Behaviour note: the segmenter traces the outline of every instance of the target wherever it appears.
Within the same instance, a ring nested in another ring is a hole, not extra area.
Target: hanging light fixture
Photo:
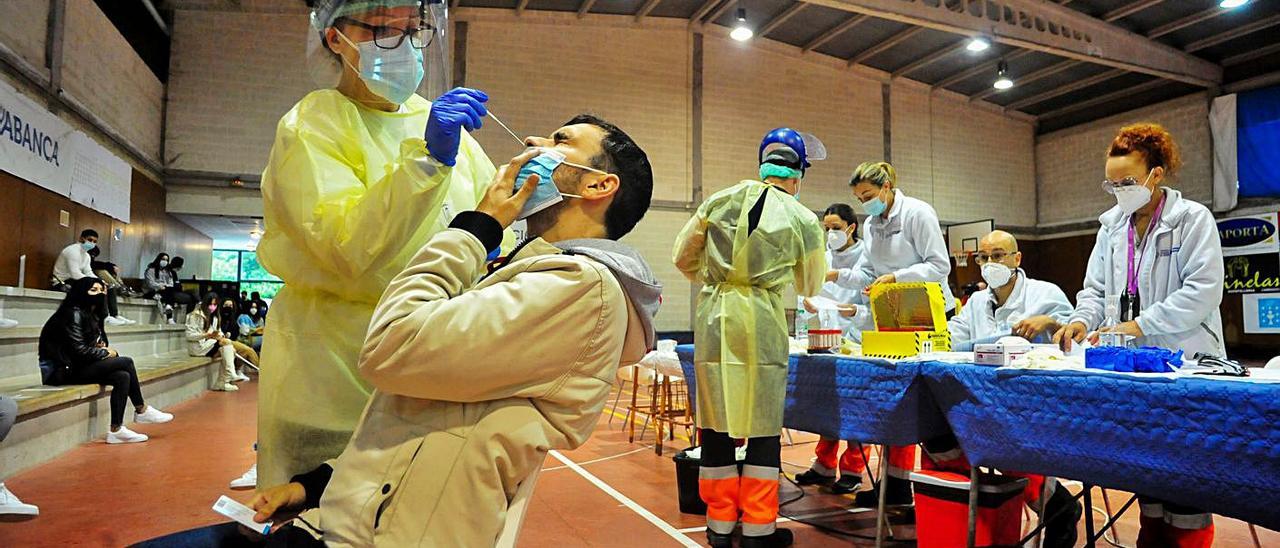
[[[996,90],[1003,91],[1014,87],[1014,81],[1008,77],[1008,66],[1006,60],[999,60],[997,78],[992,85]]]
[[[981,36],[972,37],[966,46],[967,51],[976,53],[984,51],[990,48],[991,44],[989,40]]]
[[[746,41],[752,38],[754,34],[752,30],[747,25],[746,12],[745,8],[738,8],[736,16],[737,22],[730,34],[730,37],[738,41]]]
[[[1247,4],[1250,0],[1221,0],[1219,4],[1220,8],[1229,9],[1239,7]]]

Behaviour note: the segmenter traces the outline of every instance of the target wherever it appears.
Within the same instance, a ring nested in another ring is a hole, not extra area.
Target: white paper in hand
[[[257,523],[253,519],[256,512],[250,508],[224,495],[215,502],[212,509],[216,512],[250,529],[263,535],[267,535],[270,531],[272,526],[272,522],[262,523]]]
[[[817,309],[820,310],[839,310],[839,303],[829,298],[820,295],[808,298],[809,303]]]

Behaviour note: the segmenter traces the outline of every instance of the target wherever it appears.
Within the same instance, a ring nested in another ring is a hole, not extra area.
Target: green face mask
[[[763,180],[769,177],[777,177],[786,179],[793,178],[802,178],[802,172],[796,169],[770,163],[765,163],[760,165],[759,170],[760,179]]]

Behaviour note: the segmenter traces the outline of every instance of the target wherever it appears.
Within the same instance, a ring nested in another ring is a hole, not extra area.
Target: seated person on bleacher
[[[163,423],[172,420],[173,416],[146,404],[143,399],[139,379],[132,359],[121,355],[110,346],[103,326],[106,286],[102,280],[92,277],[83,277],[74,281],[60,306],[43,326],[39,341],[39,363],[44,385],[102,384],[112,386],[110,400],[111,416],[110,429],[105,440],[110,444],[146,442],[149,436],[134,432],[124,426],[125,403],[131,399],[134,406],[136,423]]]
[[[97,247],[98,233],[92,229],[86,229],[81,232],[78,242],[66,246],[59,254],[55,262],[51,278],[51,286],[55,289],[65,291],[74,281],[84,278],[97,278],[91,267],[92,260],[87,250]],[[106,300],[107,306],[105,321],[106,325],[127,325],[137,323],[124,317],[119,314],[117,300],[117,292],[108,286]]]
[[[232,341],[238,355],[254,367],[258,367],[260,360],[257,350],[250,345],[242,341],[243,338],[238,320],[240,307],[234,298],[229,297],[221,300],[218,313],[218,323],[222,328],[226,337]],[[243,375],[241,367],[237,367],[237,375],[247,380],[247,376]]]
[[[231,383],[250,380],[236,370],[236,358],[238,354],[246,360],[252,356],[252,363],[256,363],[257,355],[253,349],[233,340],[222,329],[221,315],[219,311],[219,296],[211,291],[193,311],[186,315],[186,338],[188,342],[188,351],[191,356],[206,356],[221,359],[221,366],[212,390],[233,392],[239,389]]]
[[[182,291],[175,272],[170,269],[170,259],[168,253],[159,253],[153,261],[147,265],[144,271],[144,298],[158,298],[165,306],[164,313],[170,323],[174,323],[172,318],[174,306],[181,305],[184,309],[184,314],[192,312],[196,299],[190,294]]]
[[[248,302],[243,308],[243,312],[237,319],[239,331],[239,340],[260,353],[265,325],[265,310],[259,307],[258,302]]]
[[[375,309],[357,370],[375,389],[350,442],[339,456],[293,478],[295,482],[266,488],[250,502],[259,519],[285,525],[268,539],[241,539],[235,523],[194,530],[138,545],[143,547],[266,546],[492,546],[499,537],[509,506],[523,481],[540,468],[549,450],[577,448],[591,436],[611,388],[616,367],[636,363],[654,343],[653,320],[662,289],[639,254],[616,240],[630,231],[649,207],[653,178],[646,156],[625,133],[602,121],[586,117],[557,131],[554,140],[529,138],[532,144],[555,148],[576,165],[554,171],[557,177],[544,183],[581,197],[559,203],[528,216],[530,238],[507,257],[486,265],[486,256],[499,247],[503,234],[541,183],[542,174],[531,176],[518,194],[512,194],[516,175],[535,152],[525,153],[501,170],[475,211],[459,212],[449,227],[430,238],[391,283]],[[318,507],[319,518],[285,524],[295,511]],[[301,392],[290,396],[322,404],[321,395]],[[324,530],[318,536],[306,527],[307,523]]]
[[[87,251],[91,259],[91,269],[97,277],[107,283],[109,289],[115,291],[118,295],[131,296],[136,296],[133,290],[123,283],[121,276],[121,270],[119,266],[114,263],[107,261],[98,261],[102,248],[95,246]]]

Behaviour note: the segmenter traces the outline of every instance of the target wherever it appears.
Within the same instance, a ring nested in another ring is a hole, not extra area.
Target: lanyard
[[[1145,253],[1141,250],[1135,250],[1135,241],[1136,231],[1132,217],[1128,227],[1128,261],[1127,284],[1127,293],[1134,296],[1138,295],[1138,278]],[[1162,214],[1166,199],[1163,194],[1161,200],[1152,217],[1144,240],[1148,240],[1153,234]]]

